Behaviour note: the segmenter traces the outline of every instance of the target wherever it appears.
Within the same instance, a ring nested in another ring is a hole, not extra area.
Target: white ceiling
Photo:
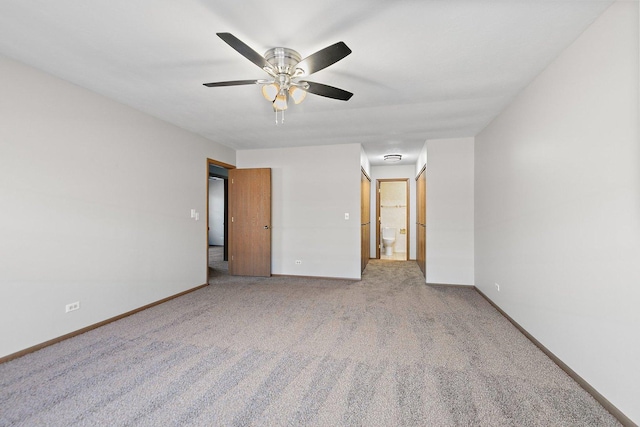
[[[243,149],[353,143],[362,143],[373,165],[380,164],[383,153],[403,153],[403,164],[413,164],[426,139],[471,136],[480,131],[613,1],[571,0],[403,0],[325,0],[321,1],[135,0],[84,1],[74,0],[1,0],[0,5],[0,53],[33,66],[235,149]],[[273,110],[256,85],[216,88],[205,88],[203,82],[267,78],[266,74],[218,38],[215,32],[230,32],[261,54],[275,46],[294,48],[304,57],[338,41],[344,41],[354,52],[334,65],[311,76],[309,80],[339,87],[355,94],[347,103],[310,94],[302,104],[287,109],[284,125],[276,125]]]

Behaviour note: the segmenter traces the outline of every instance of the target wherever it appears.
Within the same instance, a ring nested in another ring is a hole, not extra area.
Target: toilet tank
[[[394,227],[383,227],[382,232],[382,237],[385,238],[395,238],[396,234],[396,228]]]

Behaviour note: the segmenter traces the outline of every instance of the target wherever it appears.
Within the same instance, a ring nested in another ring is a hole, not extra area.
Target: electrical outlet
[[[295,260],[295,264],[297,265],[301,265],[302,264],[302,260]]]
[[[78,301],[66,305],[65,308],[65,312],[68,313],[72,311],[78,310],[80,307],[80,302]]]
[[[498,292],[500,291],[500,285],[497,283],[495,283],[495,286]]]

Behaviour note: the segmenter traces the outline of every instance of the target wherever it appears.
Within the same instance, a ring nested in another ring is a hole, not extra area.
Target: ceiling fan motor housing
[[[295,66],[301,61],[301,57],[299,53],[292,49],[280,47],[278,47],[267,50],[264,56],[267,62],[272,65],[278,74],[287,74],[291,76],[295,70]]]

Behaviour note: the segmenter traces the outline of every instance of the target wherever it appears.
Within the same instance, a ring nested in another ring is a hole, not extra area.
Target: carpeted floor
[[[214,279],[220,276],[228,276],[228,262],[224,260],[224,246],[209,246],[209,273],[210,279]]]
[[[79,425],[216,426],[601,426],[619,425],[605,410],[472,289],[426,286],[415,262],[370,261],[361,282],[280,277],[266,278],[227,277],[219,264],[209,286],[137,314],[15,360],[0,366],[0,425],[57,426]]]

